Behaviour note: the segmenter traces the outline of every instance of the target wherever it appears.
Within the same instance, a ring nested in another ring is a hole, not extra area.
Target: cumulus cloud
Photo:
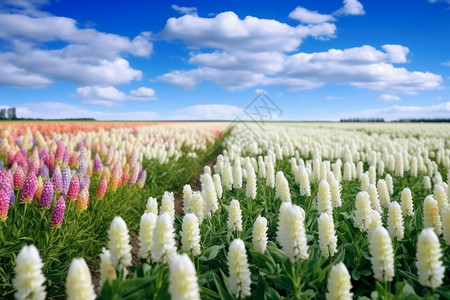
[[[411,119],[416,118],[423,118],[427,119],[440,118],[448,118],[450,113],[450,102],[447,102],[428,106],[404,106],[396,105],[384,108],[376,109],[372,109],[360,111],[352,113],[345,113],[342,117],[346,118],[350,117],[369,118],[383,118],[386,120]]]
[[[0,69],[0,86],[33,87],[40,87],[48,85],[57,80],[65,80],[79,84],[92,85],[106,84],[111,85],[129,82],[133,80],[141,80],[142,72],[131,67],[129,63],[121,54],[127,53],[135,56],[149,57],[154,47],[149,40],[152,35],[148,32],[144,32],[132,39],[114,34],[100,32],[94,29],[80,29],[74,19],[33,13],[25,14],[12,13],[3,11],[0,15],[0,40],[7,46],[0,49],[0,64],[5,67]],[[48,47],[48,43],[60,42],[60,47]],[[31,3],[40,1],[25,2],[22,3]]]
[[[141,87],[135,90],[130,91],[130,93],[126,94],[118,90],[112,86],[86,86],[84,87],[77,88],[76,93],[76,97],[82,100],[83,103],[90,104],[108,106],[117,106],[121,105],[123,101],[141,101],[156,100],[155,93],[153,89],[146,87]]]
[[[401,98],[395,95],[389,94],[381,94],[379,99],[383,101],[389,101],[387,102],[396,101],[401,101]]]
[[[88,117],[97,119],[98,120],[128,120],[132,121],[141,120],[155,120],[157,116],[156,112],[146,111],[120,112],[112,112],[89,110],[80,106],[57,102],[39,102],[37,103],[29,103],[21,105],[17,107],[17,116],[21,118],[33,118],[52,119],[75,118],[84,118]]]
[[[184,120],[232,120],[238,117],[244,113],[243,109],[239,107],[231,105],[221,104],[206,104],[204,105],[195,105],[180,109],[173,113],[171,119]]]
[[[179,6],[175,4],[171,6],[172,8],[173,9],[179,13],[184,15],[189,14],[196,15],[197,13],[197,8],[195,7],[185,7]]]
[[[338,16],[341,15],[364,15],[365,13],[363,6],[359,1],[355,0],[345,0],[343,1],[344,5],[340,9],[334,12],[334,15]]]
[[[307,24],[316,24],[334,21],[334,18],[330,15],[325,14],[321,14],[316,11],[311,11],[303,7],[298,6],[295,10],[290,13],[289,16],[291,18]]]
[[[41,11],[40,7],[49,4],[49,0],[2,0],[0,3],[0,12],[5,11],[29,15],[38,16],[44,16],[49,14]]]
[[[328,82],[349,84],[358,87],[379,91],[394,91],[408,93],[413,93],[417,91],[440,88],[443,81],[441,76],[429,72],[409,71],[405,68],[394,67],[393,63],[407,62],[408,48],[400,45],[382,45],[383,51],[368,45],[345,49],[332,49],[322,52],[285,54],[281,52],[258,52],[254,53],[246,51],[217,51],[210,53],[192,53],[189,63],[200,66],[196,69],[172,71],[157,78],[183,88],[192,88],[204,81],[208,80],[214,84],[230,90],[244,89],[258,85],[278,85],[294,89],[312,89],[323,85]]]
[[[334,35],[336,28],[335,24],[327,23],[308,25],[301,25],[294,27],[276,20],[262,19],[250,16],[240,19],[234,12],[228,11],[219,14],[211,18],[205,18],[194,15],[185,15],[178,18],[169,18],[162,33],[163,36],[169,39],[180,39],[189,45],[195,47],[217,48],[221,49],[237,51],[265,52],[276,51],[295,51],[306,37],[328,37]]]

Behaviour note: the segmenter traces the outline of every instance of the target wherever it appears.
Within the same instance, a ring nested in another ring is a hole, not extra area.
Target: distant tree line
[[[386,121],[382,118],[351,118],[347,119],[340,119],[340,122],[384,122]]]
[[[450,122],[450,118],[440,118],[428,119],[422,118],[424,119],[401,119],[395,122],[422,122],[439,123],[448,123]]]
[[[4,108],[0,109],[0,120],[15,120],[17,119],[16,112],[16,108],[14,107],[10,107],[8,108]]]

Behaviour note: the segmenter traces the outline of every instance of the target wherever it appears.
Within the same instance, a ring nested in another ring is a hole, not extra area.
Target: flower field
[[[90,123],[77,123],[71,130],[66,123],[52,125],[4,123],[1,130],[0,157],[3,162],[0,178],[0,279],[0,298],[35,299],[55,298],[82,299],[444,299],[450,299],[450,126],[440,124],[290,123],[257,124],[239,123],[228,129],[226,123]]]

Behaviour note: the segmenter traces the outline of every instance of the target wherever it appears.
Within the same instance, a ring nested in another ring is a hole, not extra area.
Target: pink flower
[[[41,195],[38,202],[38,206],[41,208],[49,209],[51,205],[53,198],[54,194],[54,190],[52,182],[49,180],[48,180],[44,183]]]
[[[50,222],[50,226],[58,228],[60,228],[62,224],[66,207],[65,202],[63,197],[61,196],[57,201],[54,206],[53,209]]]
[[[5,189],[1,189],[3,190],[0,190],[0,221],[5,221],[7,218],[8,211],[10,200],[10,196],[9,192]]]
[[[25,180],[25,181],[21,190],[20,195],[20,201],[27,203],[31,202],[35,193],[37,189],[37,178],[35,173],[31,172]]]
[[[93,163],[93,172],[96,173],[101,173],[103,169],[103,165],[98,154],[98,152],[95,156]]]
[[[71,180],[69,186],[67,193],[67,199],[72,200],[72,201],[77,199],[80,189],[80,187],[79,180],[77,175],[74,175]]]
[[[18,190],[21,189],[24,183],[25,177],[25,175],[20,165],[14,173],[13,178],[14,189]]]
[[[104,196],[106,192],[107,188],[107,179],[104,175],[102,179],[99,183],[98,188],[96,192],[97,195],[99,199],[103,199]]]

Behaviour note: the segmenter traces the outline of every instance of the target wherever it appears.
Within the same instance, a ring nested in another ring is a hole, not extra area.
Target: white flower
[[[344,167],[343,178],[344,181],[351,181],[352,179],[352,164],[348,161],[344,163]]]
[[[331,181],[330,187],[331,195],[332,205],[334,208],[343,206],[342,205],[341,195],[340,186],[340,185],[338,181],[334,179],[334,180]]]
[[[403,216],[414,216],[414,209],[413,204],[411,190],[408,188],[404,188],[401,194],[401,204],[402,212]]]
[[[381,227],[383,226],[381,216],[376,210],[371,209],[368,220],[368,231],[367,229],[369,240],[371,235],[376,228]]]
[[[429,176],[425,176],[423,177],[424,189],[429,190],[431,190],[432,186],[431,185],[431,180]]]
[[[318,219],[319,243],[320,249],[323,256],[328,257],[333,256],[337,251],[337,239],[333,219],[330,215],[324,212],[320,216]]]
[[[125,270],[129,266],[131,265],[132,258],[131,251],[132,247],[131,247],[129,238],[129,234],[126,223],[120,216],[116,216],[111,223],[108,233],[109,240],[108,243],[108,247],[111,253],[111,261],[115,268],[119,271]]]
[[[435,232],[438,237],[442,232],[442,225],[437,202],[433,197],[432,195],[428,195],[425,199],[424,201],[423,208],[423,224],[425,228],[428,227],[433,227]]]
[[[200,234],[199,223],[197,217],[192,213],[188,213],[183,217],[182,230],[180,233],[182,240],[182,250],[188,253],[192,253],[192,255],[197,256],[201,254],[200,245]]]
[[[432,228],[423,229],[418,238],[416,259],[417,258],[416,264],[418,271],[419,282],[424,286],[430,287],[434,289],[442,285],[446,268],[442,264],[441,258],[442,256],[442,252],[438,238]]]
[[[388,188],[389,194],[392,195],[393,193],[393,179],[391,175],[390,174],[386,174],[385,180]]]
[[[243,241],[239,239],[234,239],[229,247],[228,260],[227,262],[230,276],[228,280],[230,292],[237,298],[244,298],[250,296],[251,294],[250,288],[251,284],[250,272],[245,246]]]
[[[16,299],[37,299],[35,300],[45,299],[46,293],[44,284],[46,280],[42,272],[43,264],[38,251],[34,245],[29,245],[22,248],[16,258],[14,270],[15,276],[13,280],[13,285],[17,292],[14,295]]]
[[[228,211],[228,217],[227,224],[229,231],[242,231],[242,213],[240,207],[240,202],[235,199],[233,199],[230,203]]]
[[[183,210],[184,214],[186,214],[192,212],[192,189],[190,185],[189,184],[185,184],[183,188]]]
[[[223,184],[227,190],[232,190],[233,180],[232,169],[229,163],[226,163],[223,170],[222,174],[222,178]]]
[[[411,159],[410,171],[410,175],[414,177],[417,177],[418,171],[418,162],[416,157],[414,155]]]
[[[219,174],[214,174],[213,176],[213,180],[216,193],[218,199],[222,198],[223,191],[222,187],[221,178]]]
[[[262,159],[262,157],[260,156],[258,157],[258,177],[261,178],[266,178],[266,166],[263,160]],[[261,157],[261,159],[259,159],[260,157]]]
[[[145,212],[141,217],[140,221],[139,244],[140,245],[139,252],[140,257],[146,259],[150,260],[151,256],[152,246],[152,239],[153,231],[156,225],[157,215],[153,213],[149,213]]]
[[[167,213],[161,213],[157,219],[156,225],[153,232],[152,239],[152,257],[155,262],[169,263],[176,254],[176,249],[174,237],[174,230],[173,223],[169,214]]]
[[[370,183],[367,189],[367,190],[371,204],[371,208],[376,210],[377,211],[381,214],[382,213],[382,209],[381,207],[377,189],[375,185],[371,184]]]
[[[361,161],[359,161],[356,166],[356,178],[359,179],[360,179],[362,174],[364,173],[363,162]]]
[[[266,249],[268,240],[267,237],[267,231],[268,229],[267,224],[267,220],[266,218],[259,215],[256,220],[253,226],[252,234],[253,248],[257,251],[261,253],[264,253]]]
[[[370,184],[369,181],[369,177],[367,173],[363,173],[362,175],[361,173],[360,180],[361,184],[360,185],[361,191],[367,191],[368,185]]]
[[[376,170],[374,166],[370,166],[368,171],[369,181],[370,184],[374,184],[375,186],[376,178]]]
[[[218,209],[218,201],[217,196],[214,185],[213,183],[212,185],[206,186],[201,191],[205,206],[204,209],[206,217],[211,217]]]
[[[355,205],[356,209],[354,219],[354,223],[355,227],[357,227],[362,231],[367,231],[369,227],[370,215],[372,210],[370,205],[370,201],[368,193],[364,191],[357,193]]]
[[[290,194],[289,185],[287,180],[284,175],[283,171],[278,171],[276,175],[276,197],[280,198],[282,202],[291,202],[291,198]]]
[[[99,285],[99,291],[100,293],[104,283],[108,280],[115,280],[117,277],[116,270],[113,265],[111,261],[111,256],[110,251],[104,248],[103,247],[101,255],[100,256],[100,271],[101,277]]]
[[[321,180],[319,184],[318,192],[317,197],[317,208],[318,214],[326,213],[330,215],[331,217],[332,213],[331,194],[330,187],[327,181],[325,180]]]
[[[280,219],[277,238],[281,245],[283,251],[287,257],[289,257],[292,263],[296,262],[299,259],[307,260],[309,256],[307,251],[308,249],[305,230],[304,224],[305,214],[302,208],[296,205],[292,205],[290,206],[285,206],[285,208],[281,207],[280,212]],[[284,210],[282,217],[281,215],[281,211]]]
[[[162,197],[161,205],[160,209],[160,213],[168,213],[171,218],[172,222],[174,221],[175,217],[175,207],[174,209],[175,201],[173,192],[169,192],[165,191]]]
[[[442,185],[443,184],[436,184],[433,191],[434,197],[437,202],[439,210],[440,211],[446,206],[448,205],[448,201],[446,191]]]
[[[238,189],[242,188],[242,171],[240,159],[235,159],[233,167],[233,187],[234,189]]]
[[[149,197],[147,201],[146,208],[146,212],[151,213],[158,214],[158,203],[156,198],[150,197]]]
[[[96,298],[96,294],[95,294],[91,276],[88,266],[83,258],[74,258],[71,263],[69,267],[67,276],[66,281],[66,292],[68,300],[92,300]]]
[[[353,295],[350,291],[352,287],[351,282],[351,278],[349,273],[346,267],[342,261],[331,268],[328,278],[328,292],[326,295],[326,300],[351,300]]]
[[[257,198],[256,197],[257,191],[257,185],[255,172],[252,168],[248,174],[247,174],[246,193],[246,197],[253,199]]]
[[[389,206],[390,201],[390,197],[386,182],[385,180],[381,179],[379,179],[377,183],[377,188],[379,196],[381,207],[386,208],[390,207]]]
[[[369,248],[371,255],[371,261],[375,279],[381,281],[381,282],[392,281],[394,274],[394,257],[392,243],[389,234],[385,228],[380,226],[380,227],[375,228],[370,237],[370,241]]]
[[[334,165],[333,163],[333,167],[332,170],[336,180],[339,182],[340,182],[342,178],[340,177],[342,177],[341,172],[341,162],[339,159]]]
[[[169,283],[169,292],[172,299],[181,300],[200,300],[200,295],[199,290],[198,281],[194,265],[188,256],[185,254],[178,255],[178,253],[172,260],[170,264]]]
[[[298,174],[299,172],[298,178],[299,176],[300,194],[301,196],[305,196],[310,197],[311,195],[311,191],[309,177],[305,167],[301,166],[299,166],[298,169]]]
[[[388,229],[391,239],[393,239],[397,236],[397,240],[402,240],[404,236],[404,232],[403,219],[400,204],[399,206],[398,202],[394,201],[389,204],[388,219]]]
[[[198,191],[194,191],[192,197],[192,212],[196,215],[199,222],[201,224],[204,218],[205,209],[205,205],[202,194]]]
[[[403,177],[404,171],[404,166],[403,157],[401,152],[397,152],[394,154],[395,164],[395,168],[394,175],[396,176]]]
[[[444,239],[447,245],[450,245],[450,206],[446,205],[441,212],[442,218],[443,231]]]
[[[266,185],[273,188],[275,187],[275,173],[274,166],[272,162],[267,162],[266,165]]]

